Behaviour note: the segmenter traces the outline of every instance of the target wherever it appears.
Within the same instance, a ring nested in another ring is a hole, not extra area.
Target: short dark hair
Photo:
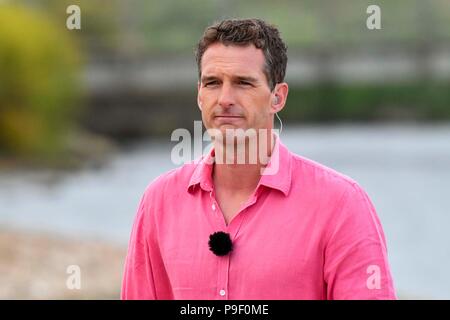
[[[267,78],[271,90],[273,90],[276,84],[284,81],[286,71],[287,59],[287,48],[280,36],[278,29],[262,20],[258,19],[227,19],[216,23],[206,28],[204,33],[197,46],[196,53],[196,57],[199,79],[201,76],[201,62],[203,54],[210,45],[217,42],[223,43],[225,45],[233,45],[244,46],[252,44],[257,48],[263,51],[265,58],[265,63],[264,72]]]

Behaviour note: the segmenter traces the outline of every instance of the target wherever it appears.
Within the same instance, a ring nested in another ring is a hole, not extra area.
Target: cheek
[[[206,101],[211,102],[215,100],[216,100],[217,97],[219,93],[220,92],[216,89],[206,88],[202,88],[200,92],[203,100],[206,102]]]
[[[210,113],[208,109],[204,103],[202,106],[202,107],[201,115],[203,122],[207,122],[208,121],[210,116],[209,115]]]
[[[213,119],[212,120],[213,108],[214,104],[212,104],[206,101],[203,101],[202,106],[201,116],[204,126],[208,129],[212,127],[212,123]]]
[[[213,94],[209,93],[208,95],[204,95],[202,99],[202,108],[203,114],[208,115],[209,115],[213,112],[214,108],[217,104],[216,100]]]
[[[255,105],[255,109],[254,111],[255,117],[256,117],[261,120],[264,120],[270,117],[270,106],[267,100],[268,99],[266,99],[258,101]]]

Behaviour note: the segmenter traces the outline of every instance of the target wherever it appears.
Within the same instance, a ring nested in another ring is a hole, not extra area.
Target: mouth
[[[243,118],[243,116],[235,115],[216,115],[215,118],[233,119],[238,119]]]
[[[215,116],[214,117],[214,123],[218,126],[229,125],[234,126],[238,126],[244,121],[244,117],[243,116],[233,115],[217,115]]]

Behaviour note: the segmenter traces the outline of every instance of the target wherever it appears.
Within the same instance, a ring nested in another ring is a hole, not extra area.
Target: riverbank
[[[448,230],[450,206],[448,191],[450,187],[450,125],[377,125],[363,126],[348,124],[340,126],[309,126],[294,127],[287,124],[281,135],[282,142],[293,152],[327,165],[353,178],[367,191],[377,211],[385,233],[392,273],[399,297],[403,299],[449,299],[450,282],[446,274],[450,267],[450,257],[442,244],[450,243]],[[123,247],[127,244],[140,198],[147,185],[158,176],[174,167],[170,157],[173,143],[150,140],[142,144],[122,149],[109,160],[108,165],[96,169],[90,168],[62,174],[54,174],[41,169],[37,171],[23,170],[0,172],[0,226],[8,226],[41,232],[58,233],[78,239],[96,238]],[[91,295],[87,290],[84,296],[117,297],[114,287],[110,294],[97,290]],[[2,245],[0,259],[1,266],[10,261]],[[82,267],[83,277],[82,292],[88,289],[87,271]],[[63,265],[53,269],[65,276],[66,268],[73,261],[68,261]],[[6,275],[0,269],[0,290],[4,291]],[[65,280],[59,280],[63,295],[67,295]],[[20,289],[17,284],[14,292],[6,295],[17,297]],[[2,240],[3,244],[14,246],[16,240]],[[20,275],[25,268],[16,270],[17,279],[23,279]],[[21,282],[26,291],[29,277]],[[34,261],[29,268],[41,269]],[[109,278],[110,283],[117,281],[120,276]],[[44,252],[35,258],[43,260]],[[69,257],[78,255],[70,251]],[[42,245],[35,245],[43,252]]]
[[[126,248],[113,246],[103,242],[83,240],[82,241],[37,233],[0,229],[0,299],[119,299],[122,274],[126,253]],[[80,267],[81,278],[81,289],[68,289],[66,284],[67,280],[73,273],[67,274],[67,268],[71,265],[76,265]]]
[[[89,241],[79,241],[42,234],[0,229],[0,299],[119,299],[123,267],[127,250],[123,247],[117,247],[104,243]],[[71,265],[79,265],[81,273],[81,290],[69,290],[66,285],[67,280],[73,273],[67,274],[67,267]],[[399,299],[425,299],[422,297],[409,295],[402,292],[397,292]]]
[[[59,150],[47,154],[31,153],[0,153],[0,172],[9,172],[22,171],[38,172],[43,170],[47,170],[55,172],[71,172],[75,170],[90,168],[99,168],[108,163],[110,158],[118,152],[120,146],[113,140],[105,136],[99,135],[78,129],[68,134],[64,140],[64,146]]]

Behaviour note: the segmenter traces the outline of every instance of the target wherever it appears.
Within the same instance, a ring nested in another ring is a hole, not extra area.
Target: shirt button
[[[219,296],[225,296],[226,293],[225,290],[221,289],[223,290],[220,290],[219,294],[221,295]]]

